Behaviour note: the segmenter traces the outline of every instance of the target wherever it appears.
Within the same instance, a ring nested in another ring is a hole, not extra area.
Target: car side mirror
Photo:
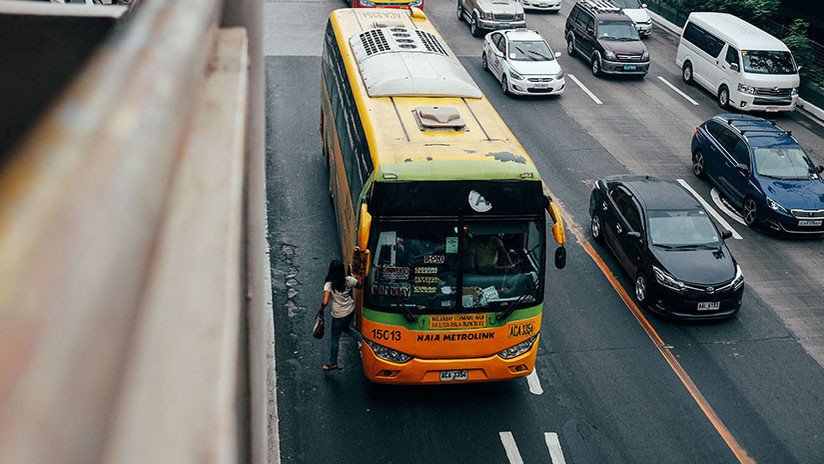
[[[555,262],[555,267],[558,269],[562,269],[565,267],[566,263],[567,254],[564,246],[561,246],[555,250],[554,258]]]
[[[643,3],[642,5],[641,3],[641,8],[645,8],[643,9],[647,8],[647,4]]]
[[[557,58],[561,57],[562,53],[557,51],[556,50],[555,54],[554,54],[556,58]]]
[[[740,66],[736,63],[731,63],[730,65],[730,69],[736,72],[739,72],[740,70]]]
[[[743,173],[748,174],[749,172],[749,166],[746,164],[742,163],[738,163],[736,166],[737,169]]]
[[[803,66],[797,66],[797,72],[800,72]]]
[[[824,165],[820,165],[816,167],[817,172],[820,173],[824,172]]]
[[[728,240],[726,239],[732,238],[733,235],[731,231],[726,229],[723,229],[721,233],[721,238],[724,240]]]
[[[636,240],[640,240],[641,238],[641,233],[637,231],[630,231],[626,233],[627,237]]]

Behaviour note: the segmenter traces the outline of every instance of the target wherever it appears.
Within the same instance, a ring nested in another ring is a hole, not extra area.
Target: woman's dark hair
[[[338,292],[343,292],[347,290],[345,269],[343,263],[339,260],[334,260],[330,263],[328,272],[325,281],[331,283],[333,289]]]

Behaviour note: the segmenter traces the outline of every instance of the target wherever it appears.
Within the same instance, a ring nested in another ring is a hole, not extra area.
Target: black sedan
[[[744,285],[743,273],[723,241],[732,235],[728,230],[719,231],[700,203],[679,185],[647,176],[616,176],[597,181],[590,198],[591,233],[596,242],[605,243],[613,252],[623,267],[634,278],[634,292],[638,303],[659,314],[686,319],[710,319],[733,317],[740,308]]]

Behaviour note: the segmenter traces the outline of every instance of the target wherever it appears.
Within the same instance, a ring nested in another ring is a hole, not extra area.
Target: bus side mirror
[[[352,273],[357,276],[367,276],[369,272],[370,257],[371,253],[368,249],[362,249],[356,246],[354,249],[352,261]]]
[[[359,219],[357,239],[357,245],[366,250],[368,242],[372,219],[371,215],[368,211],[368,204],[364,202],[361,205]]]
[[[559,210],[548,196],[548,200],[547,209],[551,218],[554,222],[552,229],[553,236],[557,244],[564,246],[566,242],[563,219]]]
[[[566,262],[566,252],[565,247],[561,246],[555,250],[555,256],[554,254],[556,268],[561,269],[565,268]]]

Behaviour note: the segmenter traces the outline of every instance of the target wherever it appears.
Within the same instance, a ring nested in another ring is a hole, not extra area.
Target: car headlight
[[[764,197],[766,198],[766,202],[769,208],[775,211],[781,212],[789,215],[789,211],[784,207],[775,201],[768,197]]]
[[[796,87],[797,88],[792,88],[791,93],[791,95],[796,96],[794,95],[798,95],[798,88]]]
[[[512,79],[517,80],[522,80],[523,78],[524,77],[513,70],[510,69],[509,74]]]
[[[605,50],[604,55],[606,59],[610,60],[614,60],[616,57],[615,53],[609,50]]]
[[[564,78],[564,73],[565,72],[561,71],[555,76],[555,79],[559,80],[563,78]]]
[[[493,18],[493,14],[490,12],[481,12],[480,15],[481,19],[490,20],[494,19]]]
[[[504,350],[496,354],[500,357],[504,359],[511,359],[521,355],[529,351],[532,347],[537,339],[538,333],[528,339]]]
[[[412,359],[412,356],[406,354],[384,346],[365,338],[362,340],[370,347],[377,357],[383,360],[395,363],[405,363]]]
[[[737,88],[740,92],[752,95],[756,95],[756,88],[751,86],[747,86],[739,83]]]
[[[514,14],[514,19],[515,21],[519,21],[524,20],[524,14],[522,13],[518,13]]]
[[[685,290],[685,284],[679,281],[664,271],[654,266],[652,268],[655,275],[656,281],[661,285],[665,287],[676,291],[681,292]]]
[[[649,52],[646,49],[642,54],[642,61],[646,61],[649,60],[650,56]]]
[[[738,289],[742,286],[744,282],[744,278],[743,273],[740,267],[741,266],[736,265],[736,274],[734,280],[733,278],[732,286],[734,290]]]

